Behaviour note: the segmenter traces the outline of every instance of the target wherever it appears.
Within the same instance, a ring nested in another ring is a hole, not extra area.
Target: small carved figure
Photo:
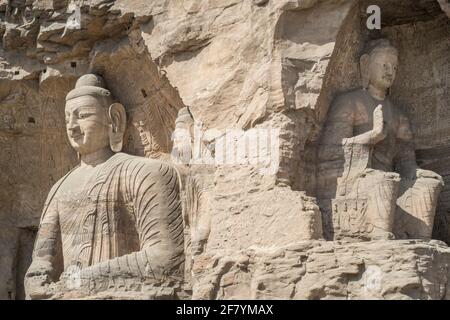
[[[194,142],[193,139],[193,134],[194,120],[190,112],[188,106],[179,110],[175,123],[175,129],[172,136],[173,146],[171,154],[171,158],[174,163],[180,164],[189,165],[193,155],[193,150],[192,150]]]
[[[194,136],[195,121],[188,107],[179,110],[175,123],[175,130],[173,134],[173,146],[171,154],[171,159],[178,170],[182,187],[183,212],[185,231],[186,278],[190,277],[193,256],[201,254],[204,250],[209,236],[210,229],[211,209],[213,183],[214,169],[210,166],[201,164],[197,165],[193,162],[195,137]]]

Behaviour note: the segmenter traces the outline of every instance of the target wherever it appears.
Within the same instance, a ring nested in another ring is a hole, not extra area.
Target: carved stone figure
[[[65,108],[67,132],[72,147],[78,152],[81,163],[55,184],[49,194],[43,212],[33,255],[33,260],[25,279],[27,296],[31,298],[48,298],[60,291],[87,290],[91,293],[118,287],[126,291],[129,287],[138,288],[147,285],[156,289],[154,297],[175,296],[177,288],[174,284],[182,282],[184,266],[184,254],[183,225],[177,172],[169,163],[120,153],[126,124],[126,114],[123,105],[114,102],[101,77],[88,73],[78,80],[75,89],[67,94]]]
[[[389,99],[388,94],[396,75],[398,60],[398,52],[385,38],[369,42],[367,51],[360,59],[363,88],[340,95],[333,102],[325,125],[319,150],[320,167],[318,180],[319,188],[328,189],[328,193],[322,191],[322,199],[328,198],[328,203],[321,201],[328,214],[325,228],[329,238],[356,237],[366,239],[390,239],[394,236],[402,238],[430,238],[438,195],[443,184],[441,177],[432,171],[419,169],[416,163],[413,136],[408,119]],[[333,185],[330,180],[337,176],[337,182]]]
[[[177,118],[175,122],[175,129],[173,135],[173,148],[171,154],[171,160],[175,165],[179,173],[181,183],[185,234],[186,278],[190,278],[193,256],[203,253],[210,231],[210,222],[212,211],[211,204],[213,196],[212,191],[213,187],[214,167],[203,164],[196,164],[193,162],[195,143],[202,143],[202,141],[195,141],[194,136],[195,121],[188,107],[179,110]]]
[[[179,110],[175,123],[175,128],[174,132],[172,136],[173,140],[173,146],[171,154],[171,159],[174,163],[188,165],[192,159],[193,153],[193,143],[194,145],[193,136],[194,120],[190,112],[188,106]]]

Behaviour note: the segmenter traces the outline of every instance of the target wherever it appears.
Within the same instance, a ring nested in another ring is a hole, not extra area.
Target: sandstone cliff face
[[[378,34],[365,28],[367,4],[378,4],[382,11],[383,32],[399,49],[401,58],[397,80],[390,94],[411,119],[419,164],[442,175],[447,183],[439,199],[433,238],[450,243],[450,173],[448,166],[450,131],[448,124],[450,31],[447,4],[443,1],[428,0],[374,1],[332,0],[179,0],[92,0],[88,1],[4,0],[0,2],[0,148],[2,152],[0,158],[0,299],[24,298],[23,275],[30,262],[31,251],[43,204],[51,186],[78,162],[65,137],[64,98],[78,77],[89,71],[103,75],[112,93],[126,107],[129,119],[125,143],[125,152],[143,156],[148,148],[165,154],[172,149],[171,135],[178,109],[189,105],[195,119],[202,122],[204,130],[268,128],[280,130],[277,171],[261,177],[252,167],[223,167],[207,175],[214,185],[210,188],[211,228],[205,254],[193,260],[193,298],[290,298],[301,299],[338,298],[413,298],[446,299],[449,250],[438,244],[411,241],[346,244],[322,241],[320,213],[316,180],[316,152],[321,131],[330,103],[336,94],[358,86],[360,81],[357,61],[364,42]],[[382,282],[372,290],[365,285],[372,280]],[[384,276],[370,278],[371,270]],[[151,141],[141,140],[143,132]]]
[[[447,288],[448,270],[441,267],[449,265],[449,248],[441,243],[427,243],[419,241],[400,241],[383,241],[360,243],[347,243],[315,241],[304,241],[286,247],[268,248],[253,248],[243,251],[235,251],[217,250],[198,258],[195,262],[194,269],[198,280],[194,286],[194,298],[199,299],[361,299],[449,299]]]

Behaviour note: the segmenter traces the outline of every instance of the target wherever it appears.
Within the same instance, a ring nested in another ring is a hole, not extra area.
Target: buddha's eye
[[[80,119],[84,119],[88,117],[89,117],[90,113],[82,112],[78,114],[78,118]]]

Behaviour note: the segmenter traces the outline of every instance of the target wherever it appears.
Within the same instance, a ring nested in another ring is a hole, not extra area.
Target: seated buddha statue
[[[159,288],[166,288],[175,295],[177,289],[169,290],[173,283],[182,280],[184,269],[184,255],[183,224],[179,192],[179,179],[176,171],[170,163],[121,153],[123,136],[126,126],[126,112],[122,105],[114,101],[102,78],[92,73],[79,78],[74,89],[67,94],[65,109],[67,134],[71,145],[79,154],[80,164],[64,176],[52,187],[44,207],[33,253],[32,261],[25,278],[26,296],[32,299],[51,298],[61,291],[85,290],[89,293],[101,292],[119,286],[126,291],[129,286],[139,287],[145,284]]]
[[[370,42],[360,60],[360,65],[363,87],[340,95],[332,101],[324,127],[319,147],[318,198],[324,217],[324,227],[327,238],[338,239],[355,237],[362,239],[422,238],[430,239],[438,195],[443,185],[442,177],[431,171],[420,169],[416,162],[413,135],[408,118],[391,100],[388,95],[395,78],[398,64],[398,51],[385,39],[378,39]]]

